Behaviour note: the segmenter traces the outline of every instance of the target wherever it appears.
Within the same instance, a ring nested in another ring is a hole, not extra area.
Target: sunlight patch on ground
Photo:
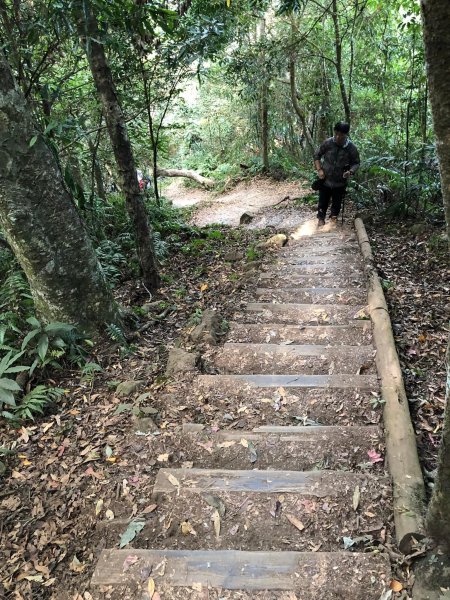
[[[324,227],[318,228],[316,219],[310,219],[304,223],[299,227],[291,234],[291,238],[295,240],[299,240],[305,237],[308,237],[318,232],[328,232],[336,230],[336,223],[328,222]]]

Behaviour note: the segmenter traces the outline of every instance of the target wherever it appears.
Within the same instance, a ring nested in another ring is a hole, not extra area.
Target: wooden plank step
[[[154,486],[154,493],[170,493],[179,494],[181,489],[194,493],[213,492],[244,492],[267,493],[292,493],[310,497],[320,498],[341,496],[344,491],[349,489],[353,491],[356,485],[363,485],[367,478],[366,474],[342,471],[287,471],[208,469],[182,468],[178,469],[162,468],[158,472]]]
[[[256,421],[280,425],[303,424],[337,425],[358,424],[376,424],[380,422],[382,411],[381,404],[373,405],[379,394],[378,378],[369,375],[351,376],[303,376],[302,380],[288,376],[259,376],[203,375],[197,378],[192,394],[212,410],[210,418],[224,426],[242,429],[253,428]]]
[[[350,597],[354,600],[378,600],[390,581],[390,565],[387,556],[361,553],[339,552],[328,553],[320,552],[252,552],[223,550],[219,551],[155,550],[135,549],[133,553],[134,561],[126,571],[124,567],[130,554],[129,550],[102,550],[91,582],[93,586],[125,586],[120,597],[124,600],[139,599],[149,586],[143,572],[150,573],[156,584],[156,591],[166,600],[199,600],[199,586],[205,588],[208,600],[287,600],[335,600]],[[342,578],[343,573],[350,575]],[[237,596],[231,591],[236,590]]]
[[[214,364],[223,374],[331,374],[336,373],[343,374],[376,373],[374,358],[374,348],[370,346],[346,346],[332,347],[316,345],[294,345],[226,343],[214,358]]]
[[[338,264],[332,262],[315,264],[297,264],[283,260],[279,260],[276,265],[276,273],[289,275],[305,275],[309,276],[314,275],[328,275],[344,277],[358,277],[362,278],[364,274],[363,269],[361,264],[342,263]],[[268,270],[271,270],[269,265]]]
[[[382,432],[378,426],[293,426],[289,427],[263,426],[251,431],[242,431],[224,430],[215,432],[201,426],[192,432],[193,423],[184,424],[182,439],[179,446],[183,448],[182,460],[192,462],[194,468],[272,469],[281,469],[306,471],[319,468],[355,470],[368,463],[368,452],[373,449],[382,447]],[[151,449],[154,455],[162,454],[165,448],[159,448],[160,440],[154,438]],[[251,442],[250,450],[244,443]],[[171,460],[176,460],[176,453]]]
[[[320,345],[356,345],[369,345],[372,341],[372,325],[370,321],[364,320],[354,320],[350,325],[316,325],[308,326],[286,325],[276,323],[254,324],[231,322],[227,338],[231,342],[256,343],[272,343],[281,344],[289,341],[295,344],[305,344],[312,343]]]
[[[256,295],[259,301],[264,302],[298,303],[305,304],[327,304],[332,303],[353,305],[362,304],[367,301],[367,291],[363,288],[330,288],[326,287],[306,288],[294,288],[287,287],[283,288],[257,288]]]
[[[352,305],[354,306],[331,304],[303,304],[265,303],[255,302],[253,303],[248,303],[242,313],[235,313],[235,319],[238,321],[265,323],[270,322],[291,324],[328,325],[347,325],[357,320],[369,320],[360,318],[366,316],[365,305]]]

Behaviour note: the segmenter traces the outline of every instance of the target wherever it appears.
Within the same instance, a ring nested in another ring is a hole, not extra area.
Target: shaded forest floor
[[[171,382],[165,375],[168,350],[176,344],[195,351],[188,336],[206,308],[217,309],[225,325],[253,293],[258,268],[274,259],[275,254],[257,248],[258,242],[287,227],[307,221],[314,215],[310,205],[292,199],[305,194],[298,185],[269,183],[267,196],[250,226],[233,229],[219,225],[206,227],[196,236],[183,238],[163,266],[163,288],[152,298],[134,281],[125,282],[116,292],[121,302],[132,309],[139,322],[137,331],[130,332],[127,343],[97,344],[90,358],[104,369],[83,378],[79,372],[68,373],[56,383],[67,390],[63,402],[44,417],[15,431],[0,429],[2,444],[13,449],[0,493],[0,598],[20,599],[91,600],[88,586],[99,550],[111,542],[107,533],[109,520],[123,519],[123,530],[115,530],[116,543],[127,528],[126,521],[138,514],[151,514],[154,508],[147,496],[157,471],[172,453],[182,459],[177,435],[182,421],[195,420],[199,412],[211,410],[188,401],[167,401]],[[381,223],[369,233],[376,240],[375,255],[386,289],[409,397],[412,401],[422,463],[431,479],[444,404],[444,378],[443,363],[447,332],[445,315],[449,283],[444,273],[442,244],[428,231],[418,236],[411,235],[407,226],[391,230]],[[142,461],[142,440],[135,433],[137,419],[144,418],[161,433],[161,453]],[[118,383],[130,380],[142,382],[127,398],[115,393]],[[205,222],[215,223],[214,199],[207,200]],[[242,188],[241,200],[249,195],[249,189]],[[215,205],[218,211],[224,209],[222,202]],[[238,204],[242,213],[249,207]],[[261,199],[259,182],[257,196]]]

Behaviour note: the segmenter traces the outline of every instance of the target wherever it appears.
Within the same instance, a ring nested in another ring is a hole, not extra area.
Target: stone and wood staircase
[[[190,392],[225,416],[222,429],[201,422],[185,424],[183,436],[184,465],[159,469],[153,490],[156,507],[131,548],[102,550],[92,581],[92,593],[101,599],[230,600],[379,600],[390,584],[390,566],[382,544],[392,536],[391,486],[383,464],[383,433],[380,427],[379,389],[370,321],[365,310],[367,295],[359,248],[352,230],[340,227],[330,232],[317,231],[281,249],[278,262],[260,276],[255,300],[235,315],[225,345],[214,354],[215,375],[198,375]],[[233,413],[227,427],[227,410]]]

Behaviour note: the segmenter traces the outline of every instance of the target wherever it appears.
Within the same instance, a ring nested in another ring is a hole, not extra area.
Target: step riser
[[[349,326],[309,326],[300,327],[293,325],[282,325],[274,323],[257,325],[232,322],[227,338],[230,342],[249,343],[273,343],[278,344],[289,341],[295,344],[306,344],[310,343],[335,346],[346,345],[369,345],[372,341],[372,329],[371,322],[357,320]]]

